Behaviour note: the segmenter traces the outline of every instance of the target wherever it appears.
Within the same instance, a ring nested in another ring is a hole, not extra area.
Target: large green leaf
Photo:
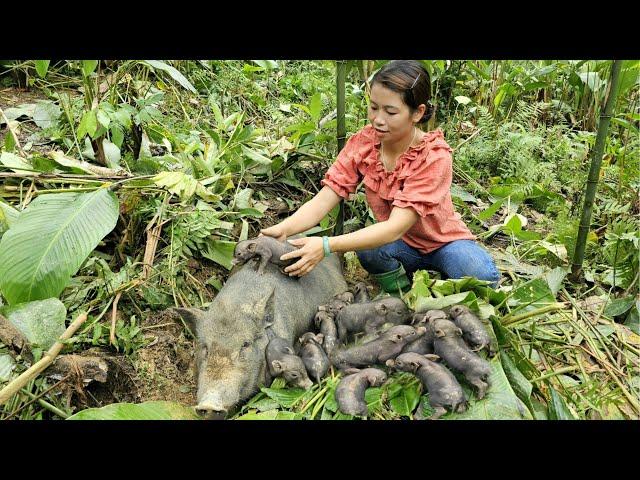
[[[37,74],[42,78],[44,78],[48,70],[49,64],[50,64],[50,60],[35,60],[35,66]]]
[[[466,412],[455,414],[450,413],[444,416],[443,419],[482,420],[505,420],[532,419],[531,414],[517,397],[514,392],[505,374],[500,361],[500,355],[496,355],[490,362],[492,370],[489,379],[491,385],[487,392],[486,396],[481,400],[477,400],[474,394],[469,395],[469,389],[464,379],[460,381],[466,392],[469,399],[469,407]]]
[[[148,60],[145,62],[155,68],[162,70],[166,72],[177,82],[186,89],[193,93],[197,93],[197,91],[194,87],[186,78],[186,77],[175,68],[167,63],[160,61],[152,60]]]
[[[577,419],[575,415],[570,411],[565,401],[562,397],[556,390],[549,386],[549,388],[551,395],[551,400],[549,404],[549,419],[554,420],[573,420]]]
[[[389,398],[389,403],[392,410],[402,416],[409,417],[416,408],[420,400],[421,386],[419,381],[416,377],[414,380],[401,388],[395,396]]]
[[[125,403],[116,403],[100,408],[85,409],[69,417],[67,420],[198,420],[199,417],[192,408],[187,407],[179,403],[166,401],[150,401],[139,404]]]
[[[535,409],[531,401],[531,395],[533,386],[522,373],[518,369],[515,363],[507,353],[501,353],[502,364],[505,374],[518,398],[523,401],[533,415],[535,415]]]
[[[65,329],[66,308],[58,298],[48,298],[50,299],[29,302],[11,306],[5,306],[0,308],[0,313],[22,333],[32,345],[45,349],[50,348],[59,338],[64,333]]]
[[[217,240],[207,245],[209,246],[208,251],[200,252],[202,256],[211,260],[223,266],[229,270],[231,270],[232,266],[231,262],[233,258],[233,253],[235,248],[236,242]]]
[[[15,221],[18,217],[20,213],[19,211],[10,205],[5,203],[0,200],[0,233],[9,228],[10,228]]]
[[[0,164],[4,165],[11,168],[14,172],[21,173],[27,173],[33,170],[33,166],[29,163],[23,158],[19,156],[12,153],[7,152],[3,152],[0,156]]]
[[[9,231],[5,233],[0,241],[0,291],[10,304],[57,297],[67,285],[71,276],[75,274],[83,262],[104,236],[108,234],[115,226],[118,218],[119,206],[116,196],[105,188],[88,193],[69,193],[51,194],[39,196],[22,212]]]
[[[435,309],[442,309],[460,303],[465,303],[472,299],[476,298],[474,292],[463,292],[446,296],[439,298],[423,297],[419,297],[416,302],[415,309],[416,312],[423,312]]]
[[[264,387],[260,389],[264,393],[270,398],[276,402],[281,406],[285,408],[289,408],[300,400],[300,398],[308,392],[306,390],[299,388],[286,388],[280,389],[268,388]]]

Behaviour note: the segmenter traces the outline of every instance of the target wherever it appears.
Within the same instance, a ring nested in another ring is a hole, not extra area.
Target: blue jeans
[[[465,276],[471,276],[483,280],[492,281],[491,285],[494,289],[500,276],[494,261],[487,251],[473,240],[459,240],[453,241],[432,252],[425,254],[410,246],[401,239],[374,249],[363,250],[355,252],[363,268],[372,274],[388,272],[397,269],[402,263],[410,281],[415,271],[419,269],[430,269],[439,271],[447,278],[461,278]]]

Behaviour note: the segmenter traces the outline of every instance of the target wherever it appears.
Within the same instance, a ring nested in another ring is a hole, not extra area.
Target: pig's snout
[[[214,406],[206,404],[198,404],[196,407],[196,413],[204,419],[209,420],[224,420],[227,414],[227,410],[221,409],[216,409]]]
[[[416,328],[416,332],[418,336],[422,336],[422,335],[426,334],[427,328],[423,326],[421,326]]]
[[[395,367],[395,360],[393,359],[388,359],[385,363],[386,366],[391,368]]]
[[[197,413],[205,419],[224,419],[232,408],[239,399],[236,395],[230,395],[225,391],[209,391],[201,398],[199,398],[198,403],[195,408]]]

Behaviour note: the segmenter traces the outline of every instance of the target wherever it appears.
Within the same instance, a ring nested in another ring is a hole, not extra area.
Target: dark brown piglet
[[[299,356],[295,355],[294,350],[287,340],[279,337],[276,337],[270,340],[266,348],[266,353],[267,365],[272,376],[277,377],[282,376],[288,384],[292,386],[306,389],[310,388],[313,384],[309,378],[303,361]]]
[[[338,312],[335,317],[339,341],[346,343],[349,335],[363,331],[367,334],[373,333],[386,323],[390,323],[396,325],[407,323],[411,317],[411,312],[401,298],[387,297],[378,300],[361,304],[357,304],[347,305]]]
[[[380,386],[386,381],[387,376],[384,371],[374,368],[367,368],[362,370],[350,369],[348,375],[342,378],[338,384],[335,393],[335,398],[339,409],[343,414],[365,417],[368,413],[368,409],[365,400],[365,393],[367,388]]]
[[[428,323],[429,315],[426,313],[414,313],[411,324],[415,327],[425,327],[425,334],[412,342],[409,343],[403,348],[402,353],[416,353],[422,355],[434,353],[433,346],[433,331]]]
[[[466,410],[467,404],[467,399],[460,385],[454,375],[444,366],[435,362],[440,358],[436,355],[422,355],[415,353],[403,353],[392,359],[387,361],[386,365],[397,370],[414,373],[419,379],[429,394],[429,402],[435,413],[428,419],[437,419],[449,410],[455,412],[462,412]],[[420,404],[415,417],[422,420],[422,404]]]
[[[377,338],[368,342],[347,349],[337,348],[332,352],[330,359],[333,365],[342,370],[354,367],[365,367],[377,364],[384,364],[385,361],[391,358],[395,358],[402,350],[406,344],[413,341],[420,336],[424,335],[426,328],[422,327],[415,328],[407,325],[398,325],[392,327],[383,333]]]
[[[333,316],[328,311],[319,311],[316,315],[314,320],[316,328],[318,329],[323,336],[323,341],[322,345],[327,355],[330,355],[333,350],[336,346],[338,342],[337,334],[337,330]]]
[[[464,339],[471,345],[474,351],[479,351],[486,348],[490,356],[494,356],[496,352],[495,348],[492,344],[491,338],[480,319],[465,305],[455,305],[450,309],[449,313],[456,326],[462,330]]]
[[[318,311],[326,311],[335,318],[335,317],[339,311],[349,304],[344,301],[334,297],[329,303],[325,305],[321,305],[318,307]]]
[[[434,338],[433,342],[435,354],[444,360],[449,367],[463,374],[466,380],[477,388],[477,396],[479,400],[484,397],[489,386],[488,378],[491,372],[491,368],[488,362],[481,358],[468,347],[462,338],[462,330],[449,320],[441,320],[439,319],[432,322]]]
[[[321,334],[316,335],[312,332],[306,332],[299,340],[300,346],[299,354],[310,377],[318,384],[329,369],[330,362],[322,346],[324,336]]]
[[[365,303],[370,301],[369,288],[365,282],[359,282],[354,285],[352,290],[354,295],[354,301],[351,303]]]
[[[346,303],[346,304],[350,304],[353,303],[354,299],[354,295],[351,291],[346,291],[341,293],[334,296],[334,299],[340,300]]]
[[[232,261],[232,265],[244,264],[249,260],[255,257],[259,259],[257,270],[258,274],[263,275],[266,265],[270,262],[281,267],[281,272],[286,267],[298,261],[298,257],[284,261],[280,260],[280,256],[298,249],[287,242],[281,242],[272,237],[266,236],[261,236],[256,238],[238,242],[234,251],[234,257]]]

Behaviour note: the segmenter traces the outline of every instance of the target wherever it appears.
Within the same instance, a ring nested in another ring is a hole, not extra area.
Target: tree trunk
[[[606,138],[612,112],[615,105],[619,87],[620,72],[622,63],[621,59],[613,61],[609,92],[606,98],[604,109],[602,109],[598,126],[596,142],[592,154],[590,170],[585,192],[585,197],[575,250],[570,278],[572,282],[576,283],[579,279],[581,275],[587,237],[591,220],[592,212]]]

